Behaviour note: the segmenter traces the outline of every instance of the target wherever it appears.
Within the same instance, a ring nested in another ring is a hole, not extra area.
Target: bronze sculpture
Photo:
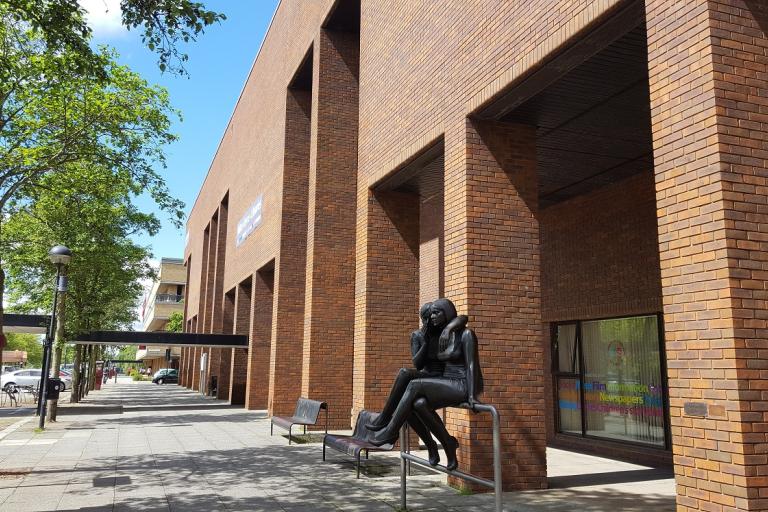
[[[374,432],[371,442],[380,446],[397,440],[400,427],[407,421],[424,441],[429,451],[430,464],[436,465],[439,460],[436,447],[429,433],[433,434],[441,443],[446,454],[446,467],[450,470],[457,468],[456,453],[458,441],[448,433],[442,421],[434,410],[467,403],[472,407],[477,401],[477,395],[482,392],[483,384],[478,355],[477,340],[473,331],[466,327],[466,317],[457,315],[455,307],[449,299],[439,299],[422,307],[422,320],[428,313],[428,319],[425,326],[411,335],[411,347],[416,370],[400,370],[384,409],[375,422],[366,426]]]

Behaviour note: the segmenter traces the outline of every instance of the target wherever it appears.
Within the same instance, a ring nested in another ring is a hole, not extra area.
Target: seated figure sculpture
[[[462,315],[456,317],[441,331],[430,326],[431,303],[427,303],[420,307],[419,315],[422,321],[421,328],[412,332],[410,339],[412,359],[415,369],[400,368],[384,407],[374,422],[365,425],[368,430],[373,431],[381,430],[390,422],[392,415],[399,403],[409,383],[415,379],[430,377],[443,377],[445,362],[438,359],[439,346],[441,333],[445,339],[448,334],[456,330],[463,329],[467,322],[467,317]],[[439,464],[439,455],[437,446],[426,425],[415,415],[411,414],[407,419],[408,423],[422,440],[427,448],[429,455],[429,461],[432,466]]]
[[[436,360],[444,364],[441,375],[430,375],[411,379],[402,392],[394,388],[389,401],[396,403],[393,411],[369,427],[376,432],[371,442],[377,446],[397,441],[400,427],[413,416],[432,434],[439,440],[445,451],[447,469],[452,470],[457,468],[456,451],[459,442],[448,433],[442,421],[434,410],[467,403],[472,407],[477,403],[477,396],[482,392],[483,380],[479,363],[477,340],[473,331],[465,327],[466,319],[457,320],[456,308],[449,299],[438,299],[429,305],[429,319],[425,334],[427,346],[437,340]]]

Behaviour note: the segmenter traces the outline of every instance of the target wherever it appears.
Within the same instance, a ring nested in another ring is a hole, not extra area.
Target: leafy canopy
[[[184,65],[189,56],[179,49],[182,44],[197,40],[206,27],[227,19],[224,14],[206,10],[202,3],[185,0],[121,0],[120,4],[123,25],[130,29],[141,28],[143,43],[158,55],[158,65],[161,70],[181,74],[187,74]],[[78,66],[82,70],[87,69],[99,73],[101,62],[89,45],[92,30],[87,25],[84,11],[77,0],[0,0],[0,7],[4,7],[13,22],[26,23],[39,37],[48,50],[64,50],[74,55]]]
[[[94,57],[100,62],[105,73],[103,77],[81,72],[76,64],[77,56],[71,51],[49,52],[36,32],[14,22],[0,0],[0,212],[4,212],[10,201],[32,195],[32,190],[53,174],[60,174],[80,164],[109,171],[112,178],[127,183],[132,189],[147,192],[161,208],[170,213],[173,221],[179,227],[181,223],[183,204],[170,195],[164,180],[155,168],[165,166],[164,147],[177,138],[169,132],[172,117],[179,115],[170,105],[167,90],[151,85],[126,67],[117,64],[115,51],[102,48],[95,50]]]

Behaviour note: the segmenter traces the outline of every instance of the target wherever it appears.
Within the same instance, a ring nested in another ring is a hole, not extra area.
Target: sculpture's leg
[[[390,422],[391,418],[403,395],[409,383],[420,375],[417,370],[401,368],[398,373],[384,407],[375,421],[364,425],[371,431],[377,431],[382,429]]]
[[[431,466],[436,466],[440,461],[438,448],[427,427],[420,419],[417,415],[413,414],[408,419],[408,424],[416,433],[426,446],[428,451],[428,459]]]
[[[438,439],[442,445],[446,455],[446,468],[449,470],[455,470],[458,466],[456,455],[456,450],[458,446],[457,440],[449,434],[438,414],[434,411],[425,398],[422,397],[415,400],[413,406],[415,415]]]
[[[413,409],[413,402],[420,397],[425,397],[433,407],[444,407],[452,405],[457,405],[466,400],[466,388],[462,381],[444,378],[419,378],[411,381],[408,385],[389,422],[385,428],[376,433],[371,440],[372,443],[380,446],[397,440],[400,427],[409,417]],[[429,428],[429,423],[425,423]]]
[[[394,443],[398,439],[400,427],[405,423],[412,411],[412,403],[417,397],[417,388],[413,384],[419,380],[414,380],[408,384],[388,423],[380,430],[376,432],[370,441],[373,444],[379,446],[390,443]]]

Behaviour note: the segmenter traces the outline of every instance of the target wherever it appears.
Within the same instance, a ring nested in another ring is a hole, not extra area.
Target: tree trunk
[[[70,403],[78,403],[80,398],[79,394],[80,390],[79,387],[81,379],[80,377],[81,369],[80,367],[82,358],[82,345],[76,345],[74,356],[72,378],[72,386],[70,392]]]
[[[94,389],[95,379],[96,346],[91,345],[89,352],[89,359],[88,376],[85,393],[87,397],[87,395],[90,391]]]
[[[54,378],[60,377],[60,369],[62,357],[62,352],[64,341],[64,333],[66,305],[66,294],[63,293],[59,296],[56,315],[57,318],[54,342],[55,351],[54,349],[52,368],[52,374]],[[50,421],[56,421],[56,417],[58,400],[51,400],[48,408]]]
[[[3,323],[4,308],[3,304],[4,298],[5,272],[1,264],[0,266],[0,337],[4,337],[4,321]],[[5,347],[3,343],[0,347],[0,375],[3,371],[3,351]]]

